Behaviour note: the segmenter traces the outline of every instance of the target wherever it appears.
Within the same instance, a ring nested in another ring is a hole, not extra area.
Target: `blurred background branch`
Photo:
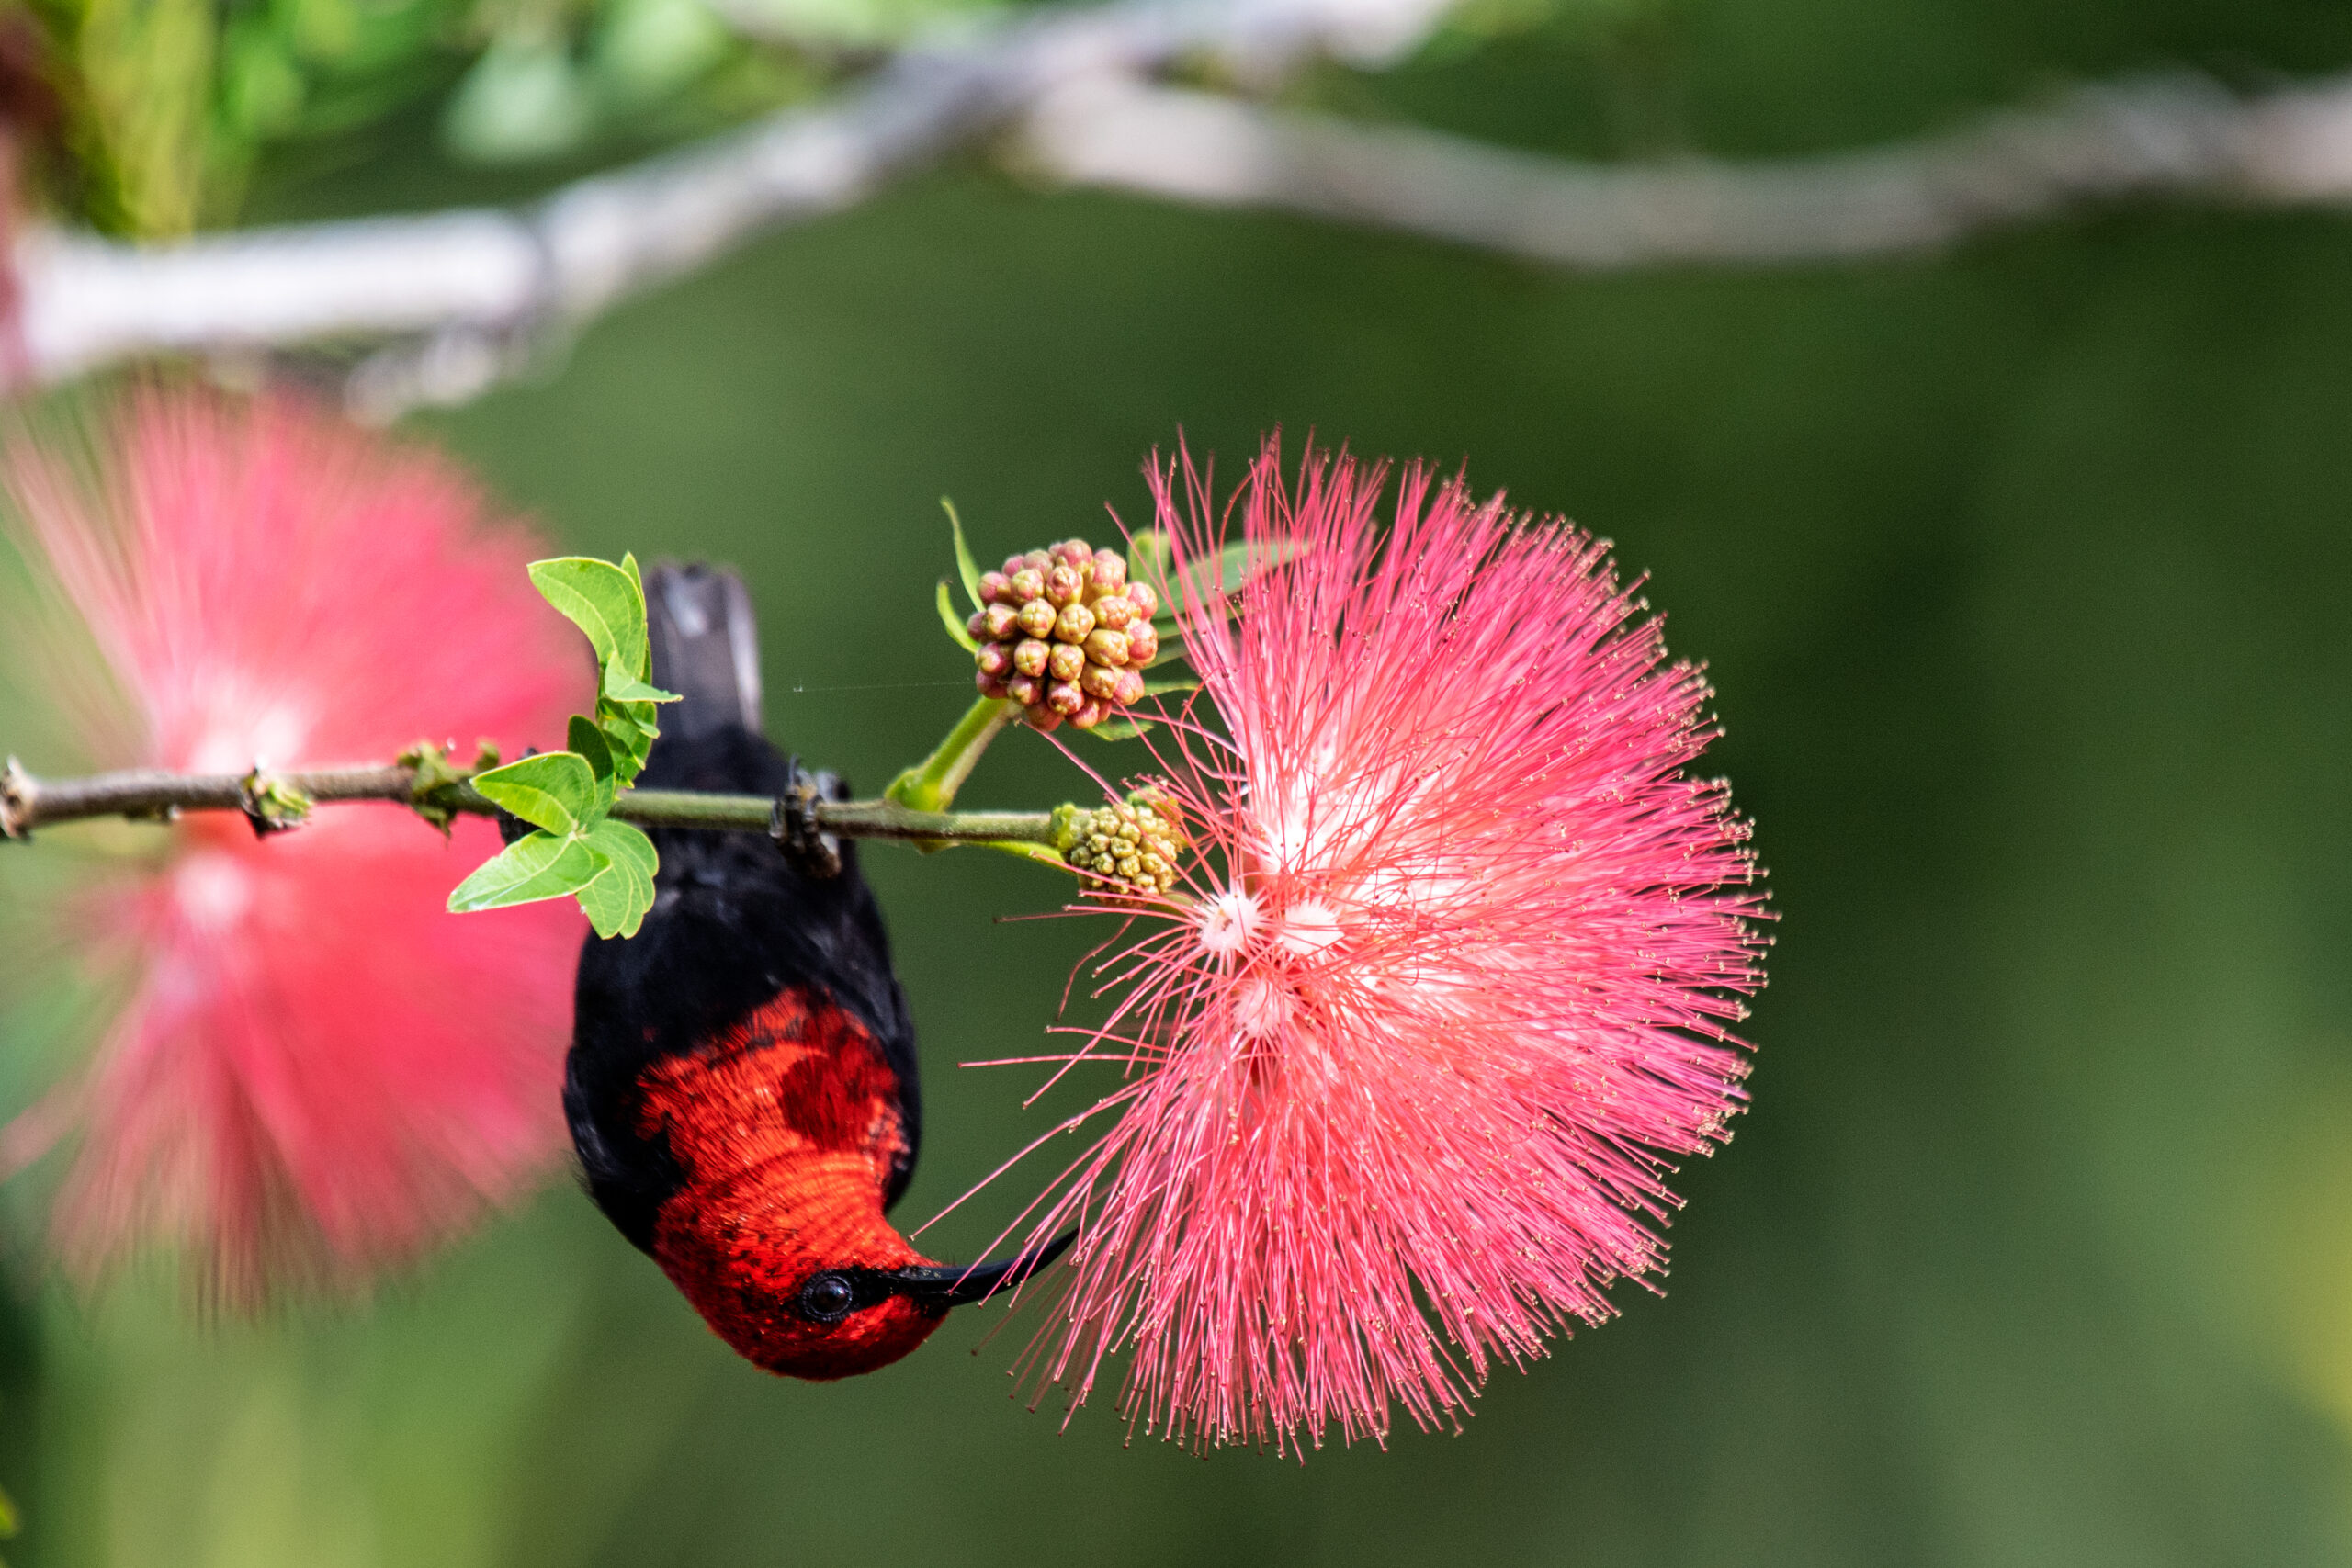
[[[1442,11],[1442,0],[1140,0],[976,28],[906,48],[862,86],[819,107],[788,108],[741,130],[570,185],[524,211],[475,210],[250,231],[152,247],[64,231],[32,231],[17,244],[23,367],[34,379],[58,379],[141,355],[274,348],[338,337],[406,335],[417,340],[370,356],[351,374],[347,394],[356,412],[381,420],[415,405],[463,402],[526,362],[537,334],[583,322],[625,297],[695,269],[766,229],[854,205],[893,177],[994,130],[1049,89],[1087,75],[1148,69],[1191,51],[1227,52],[1264,69],[1313,50],[1376,56],[1414,43]]]
[[[1673,265],[1826,262],[1921,251],[2100,202],[2160,197],[2263,206],[2341,200],[2352,193],[2352,78],[2244,99],[2193,75],[2075,88],[2039,110],[2002,112],[1955,132],[1857,152],[1747,164],[1693,158],[1637,167],[1564,161],[1409,126],[1360,124],[1130,80],[1088,79],[1055,92],[1024,123],[1023,147],[1036,170],[1054,178],[1200,203],[1272,208],[1437,237],[1552,265],[1595,268]]]
[[[1920,251],[2098,203],[2163,197],[2262,207],[2333,202],[2352,192],[2352,79],[2239,96],[2196,74],[2087,86],[1937,136],[1858,152],[1744,164],[1695,157],[1617,164],[1567,161],[1405,124],[1358,121],[1150,80],[1171,67],[1207,65],[1222,81],[1262,95],[1313,57],[1391,62],[1422,43],[1446,15],[1444,0],[1126,0],[1125,4],[930,21],[842,92],[564,186],[533,205],[232,231],[156,243],[179,219],[128,239],[61,225],[29,226],[17,241],[19,375],[40,384],[160,352],[219,356],[338,343],[369,349],[345,375],[345,400],[364,418],[465,401],[527,367],[553,343],[627,298],[698,269],[765,231],[855,206],[898,177],[1008,130],[1012,162],[1039,178],[1200,203],[1269,208],[1434,237],[1549,265],[1580,267],[1819,263]],[[465,96],[474,77],[500,70],[494,42],[449,106],[456,130],[513,152],[552,137]],[[746,0],[716,14],[751,36],[806,36],[806,18]],[[830,45],[860,59],[854,35]],[[509,77],[506,102],[531,97]]]

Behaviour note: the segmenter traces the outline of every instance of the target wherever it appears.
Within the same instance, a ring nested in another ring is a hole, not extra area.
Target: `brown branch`
[[[23,840],[38,828],[97,818],[166,820],[186,811],[241,811],[254,817],[257,786],[275,786],[318,805],[369,801],[445,812],[493,816],[501,809],[462,780],[421,781],[415,767],[367,765],[235,774],[193,774],[141,769],[55,781],[35,778],[11,759],[0,775],[0,837]],[[887,800],[814,803],[809,811],[818,830],[838,837],[978,843],[1019,842],[1051,846],[1055,831],[1050,812],[918,812]],[[781,802],[765,795],[629,789],[616,795],[610,816],[645,827],[775,832],[780,824]]]

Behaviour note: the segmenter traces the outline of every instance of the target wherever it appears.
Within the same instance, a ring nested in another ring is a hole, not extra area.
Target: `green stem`
[[[1012,842],[1050,845],[1055,832],[1050,812],[949,812],[916,809],[887,798],[876,800],[816,803],[814,814],[819,828],[836,836],[956,843]],[[719,795],[678,791],[628,790],[616,795],[610,815],[646,827],[730,828],[765,831],[769,826],[775,801],[765,796]]]
[[[1019,705],[1005,698],[978,697],[924,762],[902,772],[885,792],[885,798],[920,811],[945,811],[989,745],[1019,712]]]

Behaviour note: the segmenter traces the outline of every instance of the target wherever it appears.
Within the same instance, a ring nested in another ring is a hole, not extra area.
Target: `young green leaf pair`
[[[534,562],[529,573],[544,597],[586,634],[598,660],[599,689],[594,716],[571,717],[567,750],[536,755],[472,776],[472,788],[535,829],[473,873],[449,896],[448,909],[461,913],[573,895],[601,937],[635,935],[653,901],[658,856],[650,840],[634,826],[608,817],[616,793],[635,780],[658,733],[657,705],[679,699],[650,684],[650,664],[643,586],[633,555],[617,565],[584,557]]]

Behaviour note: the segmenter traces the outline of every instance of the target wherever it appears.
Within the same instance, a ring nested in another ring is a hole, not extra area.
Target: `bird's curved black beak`
[[[1054,1261],[1074,1242],[1077,1234],[1074,1230],[1039,1247],[1023,1251],[1011,1258],[967,1266],[944,1265],[916,1267],[883,1272],[881,1278],[890,1282],[893,1292],[929,1305],[944,1307],[978,1303],[1001,1291],[1015,1287]]]

